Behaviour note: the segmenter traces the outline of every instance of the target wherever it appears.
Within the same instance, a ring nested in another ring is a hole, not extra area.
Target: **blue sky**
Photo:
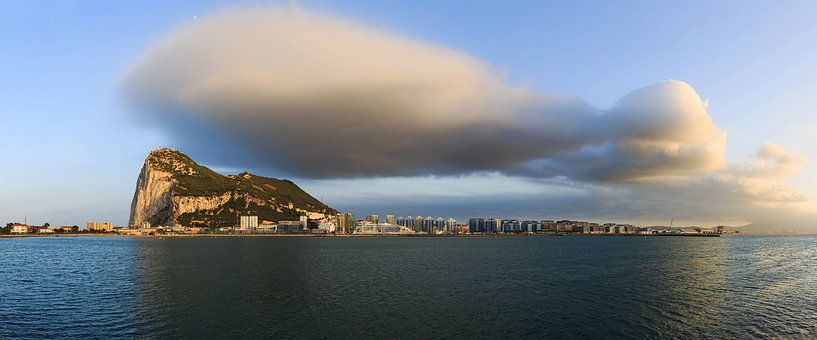
[[[810,160],[817,159],[817,141],[812,133],[817,127],[817,24],[817,3],[809,1],[774,2],[714,1],[655,2],[633,1],[604,2],[488,1],[427,1],[341,1],[299,1],[297,6],[395,32],[401,36],[463,52],[485,63],[511,83],[546,92],[578,97],[596,107],[607,108],[630,91],[671,78],[688,82],[703,99],[709,99],[708,112],[717,126],[728,132],[727,162],[742,162],[751,159],[760,144],[770,141]],[[5,165],[0,172],[0,220],[81,224],[89,220],[112,220],[116,224],[125,224],[136,177],[148,150],[174,142],[166,132],[137,124],[122,101],[120,90],[123,75],[147,49],[178,26],[225,9],[248,6],[291,5],[287,2],[161,1],[118,2],[88,1],[22,1],[0,3],[0,34],[5,51],[0,54],[0,120],[6,135],[0,146],[0,159]],[[400,211],[400,203],[377,205],[379,190],[360,190],[376,184],[389,192],[405,190],[420,198],[426,189],[430,197],[446,201],[478,201],[486,215],[505,214],[498,202],[508,202],[507,195],[533,199],[539,195],[555,195],[570,189],[530,189],[525,179],[491,175],[441,178],[354,180],[297,180],[315,196],[322,197],[330,204],[362,214],[396,210],[398,214],[426,214],[444,205],[411,201],[411,211]],[[814,164],[809,163],[785,183],[810,196],[817,192]],[[452,206],[450,214],[463,219],[467,213]],[[261,173],[278,177],[274,170]]]

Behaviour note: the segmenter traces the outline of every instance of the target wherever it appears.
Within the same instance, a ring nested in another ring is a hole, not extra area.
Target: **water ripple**
[[[0,338],[132,338],[223,337],[326,338],[349,337],[382,338],[760,338],[817,338],[817,237],[795,237],[728,237],[708,239],[635,237],[631,238],[598,237],[458,238],[210,238],[164,240],[144,238],[46,238],[0,239],[0,327]]]

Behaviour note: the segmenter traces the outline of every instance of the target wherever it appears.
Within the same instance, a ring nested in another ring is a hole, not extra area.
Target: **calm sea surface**
[[[259,337],[356,338],[502,337],[597,338],[817,338],[817,236],[767,237],[746,236],[713,238],[646,237],[393,238],[275,238],[269,237],[156,239],[152,238],[78,237],[0,239],[0,338],[98,338]]]

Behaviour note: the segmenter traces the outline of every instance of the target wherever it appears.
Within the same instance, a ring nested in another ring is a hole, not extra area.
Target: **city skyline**
[[[466,9],[455,3],[395,4],[355,1],[342,5],[310,0],[297,3],[176,2],[157,15],[150,9],[162,3],[117,4],[95,3],[6,3],[1,25],[12,51],[0,57],[5,80],[0,111],[9,133],[0,148],[5,167],[1,179],[0,218],[5,222],[76,224],[99,219],[124,225],[138,170],[147,152],[159,146],[178,147],[221,173],[234,174],[246,169],[258,174],[291,179],[333,208],[362,216],[378,210],[399,215],[452,216],[460,222],[476,215],[533,219],[548,216],[660,226],[672,219],[686,225],[744,225],[815,231],[817,172],[811,162],[817,155],[810,130],[817,127],[814,112],[817,48],[807,42],[817,31],[808,18],[817,6],[809,3],[770,4],[726,2],[647,5],[634,2],[603,5],[515,3],[501,7],[483,2]]]

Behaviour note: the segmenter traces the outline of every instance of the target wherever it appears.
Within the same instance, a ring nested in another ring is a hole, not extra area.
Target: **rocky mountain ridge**
[[[304,191],[289,180],[258,176],[245,172],[237,175],[225,176],[198,164],[182,152],[170,149],[158,149],[150,152],[138,177],[132,203],[129,226],[164,226],[217,227],[233,226],[237,223],[239,214],[248,214],[257,215],[261,221],[297,220],[302,214],[317,217],[323,214],[335,214],[335,210],[327,206]]]

